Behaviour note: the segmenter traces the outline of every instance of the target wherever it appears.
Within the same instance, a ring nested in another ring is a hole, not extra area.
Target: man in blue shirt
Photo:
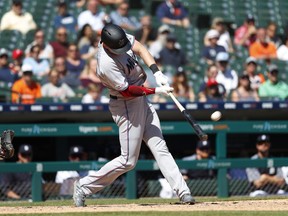
[[[8,60],[8,53],[6,49],[2,48],[1,50],[0,48],[0,82],[4,82],[5,83],[9,85],[7,86],[12,86],[13,83],[18,79],[18,75],[12,72],[10,68],[9,69]]]
[[[217,30],[212,29],[207,32],[207,37],[209,41],[209,46],[205,46],[202,51],[202,58],[204,58],[205,59],[207,64],[211,65],[211,64],[215,63],[216,55],[221,52],[226,52],[225,48],[224,47],[217,44],[217,42],[219,38],[219,34]]]
[[[190,25],[189,17],[188,16],[188,12],[178,0],[166,0],[166,1],[159,5],[156,12],[156,15],[160,21],[164,24],[167,24],[181,27],[188,28]]]
[[[58,3],[58,14],[54,19],[54,28],[57,29],[60,27],[64,27],[71,33],[76,33],[77,29],[77,21],[75,17],[71,15],[67,12],[67,4],[65,0],[59,0]]]

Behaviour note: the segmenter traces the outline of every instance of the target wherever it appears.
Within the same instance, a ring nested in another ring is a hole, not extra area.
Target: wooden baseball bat
[[[202,129],[199,125],[195,120],[181,104],[176,98],[173,94],[173,93],[170,92],[169,95],[186,119],[190,124],[201,141],[205,141],[208,140],[208,135],[204,133]]]

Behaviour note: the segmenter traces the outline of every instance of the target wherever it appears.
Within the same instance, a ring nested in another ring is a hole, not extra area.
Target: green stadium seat
[[[12,50],[16,48],[21,47],[23,42],[22,43],[23,36],[21,32],[14,30],[4,30],[0,32],[0,44],[1,48],[5,48],[11,51]]]

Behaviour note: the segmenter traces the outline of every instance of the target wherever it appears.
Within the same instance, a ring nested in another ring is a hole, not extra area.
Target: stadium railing
[[[217,197],[229,197],[229,180],[227,177],[228,169],[238,168],[259,167],[269,168],[287,166],[288,158],[273,158],[257,160],[252,160],[248,158],[227,158],[227,134],[234,133],[245,134],[243,133],[255,134],[264,133],[271,134],[275,133],[280,134],[288,134],[288,121],[224,121],[220,122],[199,122],[203,129],[209,134],[213,133],[216,134],[216,160],[187,161],[177,160],[180,169],[213,169],[218,170],[217,179]],[[117,135],[118,131],[114,123],[79,123],[77,124],[13,124],[13,129],[21,136],[72,136],[76,133],[79,135]],[[34,202],[43,200],[42,191],[42,174],[48,172],[54,172],[62,170],[97,170],[104,164],[103,162],[89,161],[83,162],[35,162],[24,164],[11,163],[9,162],[0,164],[0,173],[11,172],[32,172],[32,199]],[[125,195],[127,199],[134,199],[138,197],[137,192],[137,180],[136,173],[142,171],[155,171],[159,170],[156,162],[149,160],[140,160],[137,164],[136,168],[126,174]],[[187,122],[162,122],[162,129],[164,134],[189,134],[193,133]],[[0,130],[4,129],[8,125],[0,125]]]

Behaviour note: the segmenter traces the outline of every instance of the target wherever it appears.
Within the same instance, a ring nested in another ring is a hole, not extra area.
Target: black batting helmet
[[[126,36],[126,34],[123,29],[119,26],[114,24],[106,24],[102,30],[101,35],[101,44],[102,42],[110,48],[113,53],[118,54],[126,53],[131,47],[132,46],[130,42]]]

